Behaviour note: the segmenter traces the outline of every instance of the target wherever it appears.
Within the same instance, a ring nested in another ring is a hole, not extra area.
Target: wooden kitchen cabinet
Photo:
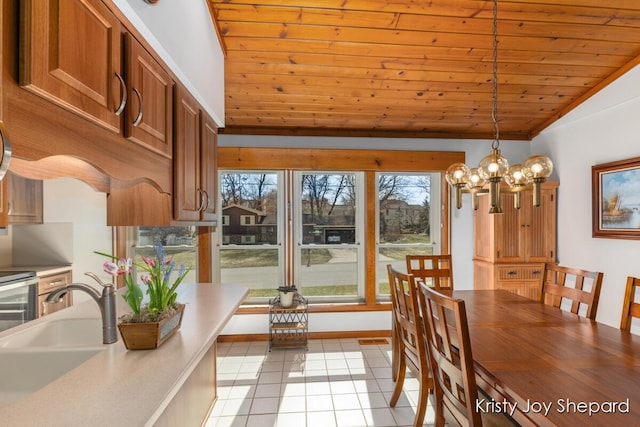
[[[514,193],[504,192],[500,195],[504,214],[488,214],[488,195],[481,195],[479,199],[479,207],[474,213],[474,276],[476,289],[505,289],[533,299],[537,298],[539,282],[545,262],[556,262],[556,214],[557,182],[546,182],[542,186],[540,207],[533,207],[531,191],[521,193],[521,209],[514,209]]]
[[[172,154],[173,142],[173,81],[169,75],[142,46],[134,37],[127,33],[125,35],[127,75],[127,82],[129,90],[124,135],[130,140],[142,145],[170,158]]]
[[[100,0],[36,1],[36,0],[21,1],[21,45],[23,49],[20,73],[20,84],[27,89],[89,120],[114,132],[120,133],[125,83],[122,79],[121,60],[122,56],[121,39],[122,30],[120,22]]]
[[[7,173],[5,177],[0,183],[0,226],[6,226],[10,224],[27,224],[31,223],[40,224],[43,222],[43,181],[27,179],[11,173]]]
[[[217,129],[211,118],[202,111],[197,101],[183,87],[179,86],[176,92],[176,126],[175,130],[176,134],[174,158],[174,220],[181,221],[205,222],[209,225],[215,225],[216,215],[215,203],[216,199],[216,185],[217,163],[216,155],[217,145]]]
[[[24,42],[20,70],[20,84],[27,89],[71,111],[166,157],[170,158],[172,153],[172,101],[173,81],[169,74],[131,34],[125,33],[122,24],[100,0],[36,1],[30,0],[22,2],[21,17],[21,29]],[[123,36],[126,56],[123,65]]]
[[[40,180],[33,180],[9,173],[6,178],[8,185],[8,209],[9,223],[14,224],[39,224],[43,223],[43,182]]]
[[[60,302],[52,303],[44,303],[45,300],[53,290],[66,285],[72,283],[72,271],[70,270],[48,275],[40,276],[38,280],[38,307],[39,317],[41,317],[71,306],[73,303],[72,292],[68,292],[62,297]]]

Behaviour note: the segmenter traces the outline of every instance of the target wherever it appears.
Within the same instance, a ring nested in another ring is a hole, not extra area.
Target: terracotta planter
[[[118,324],[118,329],[127,349],[132,350],[137,350],[154,349],[160,346],[180,328],[183,316],[185,305],[180,303],[178,310],[174,316],[163,319],[159,322],[141,323],[122,323]]]

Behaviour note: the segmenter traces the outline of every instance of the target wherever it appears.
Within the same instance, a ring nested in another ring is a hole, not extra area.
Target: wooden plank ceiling
[[[479,0],[207,0],[225,52],[226,134],[253,134],[473,138],[492,138],[492,31],[493,1]],[[640,0],[500,0],[498,4],[498,115],[501,139],[529,139],[639,62],[640,48]]]

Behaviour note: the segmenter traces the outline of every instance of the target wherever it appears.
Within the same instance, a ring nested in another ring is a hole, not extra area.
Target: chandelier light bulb
[[[499,149],[493,149],[490,154],[484,157],[480,162],[478,167],[480,175],[487,181],[495,178],[500,179],[505,175],[509,168],[508,160],[502,156]]]
[[[466,185],[469,192],[472,193],[472,206],[474,210],[478,210],[478,194],[483,188],[485,184],[485,180],[481,176],[478,168],[471,168],[468,175],[468,180]]]
[[[552,174],[553,168],[553,164],[551,160],[546,156],[542,155],[536,155],[531,157],[525,161],[524,165],[531,173],[530,177],[533,179],[540,178],[546,179]]]
[[[462,203],[461,201],[462,197],[462,187],[467,185],[468,177],[470,169],[466,164],[462,163],[453,163],[447,170],[445,174],[445,178],[449,185],[455,188],[455,200],[456,208],[460,210]]]

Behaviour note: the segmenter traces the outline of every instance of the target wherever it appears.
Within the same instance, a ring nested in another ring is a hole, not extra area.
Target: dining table
[[[455,297],[465,301],[472,350],[478,386],[482,392],[476,403],[476,411],[506,414],[518,424],[525,426],[625,426],[640,425],[640,337],[621,330],[504,290],[449,291]]]

